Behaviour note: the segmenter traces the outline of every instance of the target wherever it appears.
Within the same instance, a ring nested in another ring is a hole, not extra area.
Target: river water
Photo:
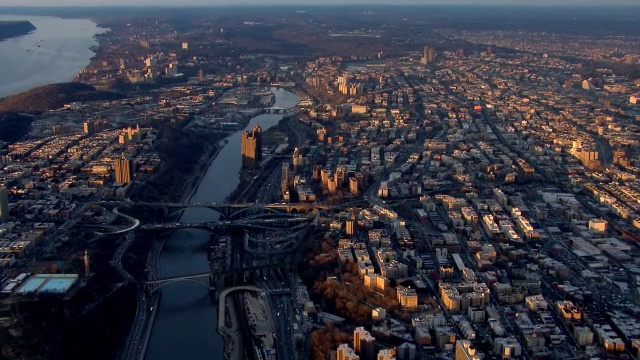
[[[224,351],[224,341],[217,331],[217,304],[213,298],[209,296],[209,289],[201,285],[188,282],[180,282],[164,286],[147,350],[146,360],[171,360],[180,359],[201,360],[223,359]],[[160,257],[158,278],[187,275],[209,271],[207,248],[210,236],[209,232],[195,229],[181,229],[172,233],[163,248]],[[235,189],[239,183],[239,173],[241,166],[240,138],[241,130],[227,137],[228,142],[208,167],[190,201],[195,202],[223,202]],[[218,212],[204,208],[189,208],[184,211],[180,221],[185,222],[209,221],[218,219]],[[253,118],[248,125],[248,130],[258,123],[264,131],[276,125],[283,118],[282,114],[262,114]],[[275,106],[287,109],[295,106],[299,100],[295,94],[282,89],[272,89],[276,97]]]
[[[94,54],[89,48],[97,44],[94,36],[99,33],[105,32],[107,29],[100,28],[92,21],[84,19],[66,19],[53,17],[8,15],[0,15],[0,21],[26,20],[31,22],[37,29],[29,34],[23,36],[0,41],[0,97],[28,90],[35,87],[52,83],[72,81],[77,73],[88,65]]]

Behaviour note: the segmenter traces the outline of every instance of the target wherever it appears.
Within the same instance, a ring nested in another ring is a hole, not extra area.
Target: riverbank
[[[193,174],[189,176],[189,178],[184,187],[179,191],[180,195],[180,202],[184,203],[189,202],[198,188],[207,170],[211,164],[217,157],[224,147],[224,142],[218,141],[217,145],[213,145],[212,149],[200,159]]]

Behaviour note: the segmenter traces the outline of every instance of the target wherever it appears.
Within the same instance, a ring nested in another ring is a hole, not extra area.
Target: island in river
[[[15,37],[19,37],[28,34],[37,29],[31,22],[27,21],[0,21],[0,41],[11,38]]]

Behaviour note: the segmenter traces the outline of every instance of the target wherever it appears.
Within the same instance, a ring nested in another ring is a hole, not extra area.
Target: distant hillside
[[[56,84],[47,85],[14,95],[8,97],[4,99],[0,100],[0,112],[6,111],[10,112],[31,113],[38,113],[61,108],[66,104],[74,102],[81,102],[105,100],[115,100],[124,98],[123,94],[105,91],[98,91],[92,86],[80,83],[60,83]]]
[[[34,25],[28,21],[0,21],[0,40],[8,39],[9,38],[22,36],[27,34],[36,29]]]
[[[31,117],[14,113],[4,112],[5,113],[0,112],[0,140],[10,142],[14,142],[18,140],[28,133],[30,129],[30,126],[33,120]]]

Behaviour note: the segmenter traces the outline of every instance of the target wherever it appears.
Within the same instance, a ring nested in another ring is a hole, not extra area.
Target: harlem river
[[[224,354],[224,339],[217,331],[217,304],[214,298],[209,296],[209,289],[201,284],[186,282],[179,282],[163,286],[161,298],[153,326],[145,359],[161,360],[188,359],[192,360],[207,359],[222,359]],[[173,232],[163,247],[159,260],[157,279],[201,273],[209,271],[207,252],[210,235],[208,231],[193,229],[183,229]],[[227,138],[228,142],[209,166],[189,201],[194,202],[223,202],[233,192],[240,182],[239,173],[241,166],[241,157],[240,130]],[[185,210],[180,220],[186,222],[216,220],[218,215],[215,211],[204,208],[190,208]],[[282,89],[273,89],[276,99],[275,106],[287,109],[295,106],[299,99],[295,94]],[[283,114],[262,114],[253,118],[247,126],[248,130],[257,123],[265,130],[276,125],[282,118]]]

